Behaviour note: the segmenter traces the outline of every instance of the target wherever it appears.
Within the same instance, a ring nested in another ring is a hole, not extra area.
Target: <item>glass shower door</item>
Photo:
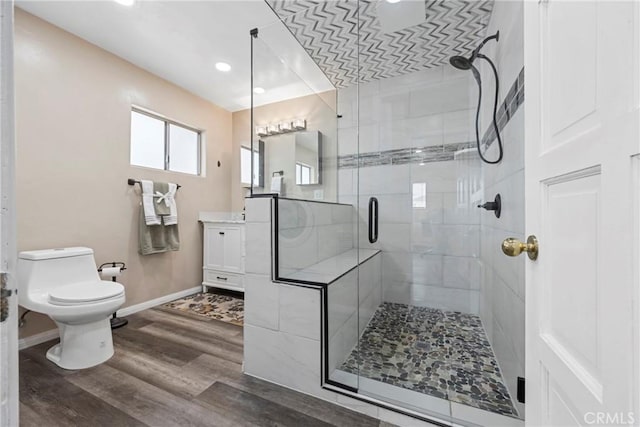
[[[478,90],[472,72],[453,68],[445,58],[428,66],[415,57],[415,51],[429,51],[434,39],[408,31],[396,29],[393,34],[404,34],[415,45],[411,52],[402,50],[371,23],[376,21],[384,31],[387,3],[358,1],[358,78],[355,87],[338,90],[339,106],[352,107],[351,130],[346,126],[339,126],[340,145],[354,139],[356,161],[350,163],[346,152],[338,165],[354,165],[351,173],[358,225],[359,274],[358,287],[359,338],[357,348],[358,392],[409,412],[448,420],[485,420],[493,416],[515,418],[519,416],[491,343],[502,345],[500,331],[493,331],[492,312],[504,319],[507,308],[498,306],[498,300],[510,298],[509,289],[497,289],[498,277],[483,277],[483,267],[490,271],[518,269],[517,264],[503,265],[509,261],[492,254],[500,248],[494,242],[510,224],[496,220],[491,212],[478,209],[478,205],[494,198],[496,191],[508,185],[499,181],[506,168],[482,163],[476,150],[475,117]],[[490,245],[481,248],[481,229],[491,237]],[[397,4],[393,12],[396,19],[402,13],[398,7],[413,7],[407,2]],[[524,213],[512,209],[509,213],[515,220]],[[514,371],[508,358],[501,356],[506,368]],[[506,161],[516,163],[512,152],[507,152]],[[484,137],[485,143],[496,137],[489,132]],[[489,121],[480,123],[481,130],[489,128]],[[509,372],[508,380],[515,379],[513,372]],[[487,152],[492,156],[496,144]],[[480,68],[483,75],[491,71]]]
[[[488,346],[479,320],[480,250],[480,216],[475,204],[482,199],[480,166],[472,150],[473,104],[471,95],[472,73],[459,71],[446,64],[430,67],[402,67],[392,58],[405,54],[386,44],[386,52],[375,55],[377,43],[385,39],[384,35],[372,36],[371,21],[383,22],[385,10],[371,2],[358,1],[358,80],[355,90],[338,90],[339,104],[355,99],[357,166],[353,172],[358,216],[359,292],[358,392],[410,411],[443,419],[451,418],[451,399],[466,403],[485,391],[474,371]],[[411,39],[415,43],[428,44],[427,40]],[[350,133],[344,130],[339,136],[348,138]]]

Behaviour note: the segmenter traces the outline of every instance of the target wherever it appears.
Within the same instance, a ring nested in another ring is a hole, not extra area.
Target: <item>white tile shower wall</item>
[[[381,255],[378,253],[360,265],[359,271],[353,270],[328,286],[327,291],[328,308],[329,366],[330,374],[341,365],[356,345],[364,329],[371,319],[375,311],[382,301],[381,266]]]
[[[480,217],[470,193],[462,191],[461,183],[480,179],[480,167],[472,162],[456,161],[397,164],[338,169],[339,202],[354,204],[357,208],[358,235],[354,244],[360,246],[382,249],[383,300],[474,313],[479,313],[480,253]],[[474,117],[470,95],[471,76],[448,65],[428,70],[360,85],[359,117],[355,86],[338,91],[339,112],[343,117],[338,121],[339,156],[406,148],[420,149],[429,146],[472,141]],[[373,245],[368,242],[368,199],[375,196],[379,202],[379,241]],[[413,207],[413,183],[426,183],[426,207]]]
[[[353,248],[353,225],[352,206],[297,200],[279,199],[278,204],[278,225],[280,276],[282,277],[347,251]]]
[[[524,266],[527,261],[525,256],[511,258],[501,254],[500,243],[507,237],[525,238],[524,211],[524,106],[520,107],[501,133],[504,144],[504,157],[500,165],[482,165],[485,199],[493,199],[496,193],[501,193],[503,206],[500,220],[487,211],[481,215],[481,241],[480,258],[483,267],[481,291],[480,315],[511,395],[515,400],[517,376],[524,376],[525,326]],[[523,19],[522,2],[496,1],[486,34],[492,34],[500,30],[500,42],[486,44],[483,52],[495,61],[500,77],[500,100],[502,101],[523,67]],[[487,129],[493,108],[491,96],[482,103],[481,120],[482,133]],[[485,93],[494,93],[492,70],[483,63],[480,71],[486,82]],[[495,158],[498,154],[495,140],[485,155],[489,158]],[[519,414],[524,417],[524,405],[516,404]]]
[[[246,211],[245,242],[245,271],[248,275],[254,275],[271,277],[271,234],[272,200],[269,198],[249,198],[245,200]],[[250,257],[253,261],[249,266],[246,262]]]
[[[265,235],[270,237],[272,226],[272,199],[268,198],[245,199],[247,224],[246,238],[247,250],[252,246],[259,246],[259,250],[247,251],[246,260],[246,268],[248,272],[245,294],[244,353],[244,369],[246,373],[312,394],[323,394],[319,389],[320,379],[320,316],[319,291],[275,283],[271,279],[271,270],[265,271],[264,264],[271,265],[272,253],[271,245],[264,246]]]

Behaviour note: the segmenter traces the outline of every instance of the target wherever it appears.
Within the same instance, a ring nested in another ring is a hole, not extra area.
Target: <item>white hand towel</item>
[[[173,183],[168,183],[169,190],[165,198],[166,202],[169,204],[170,214],[164,217],[164,225],[174,225],[178,223],[177,205],[175,200],[175,196],[177,189],[177,184]]]
[[[283,176],[274,176],[273,178],[272,176],[271,187],[271,192],[274,193],[280,194],[282,190],[283,178],[284,180]]]
[[[157,216],[155,211],[154,202],[153,181],[147,180],[141,180],[142,194],[143,207],[146,225],[161,225],[161,218]]]

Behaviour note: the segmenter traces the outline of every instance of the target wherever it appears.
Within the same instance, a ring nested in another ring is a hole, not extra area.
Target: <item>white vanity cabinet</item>
[[[202,220],[204,230],[203,237],[203,293],[210,287],[214,287],[244,292],[245,234],[245,224],[240,221],[228,221],[216,220],[212,221]]]

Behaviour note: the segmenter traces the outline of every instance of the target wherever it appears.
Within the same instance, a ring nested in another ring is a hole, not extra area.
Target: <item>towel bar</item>
[[[140,180],[136,180],[131,178],[128,178],[128,185],[132,186],[136,184],[136,183],[141,184],[141,182]],[[181,185],[177,184],[177,189],[181,188]]]

